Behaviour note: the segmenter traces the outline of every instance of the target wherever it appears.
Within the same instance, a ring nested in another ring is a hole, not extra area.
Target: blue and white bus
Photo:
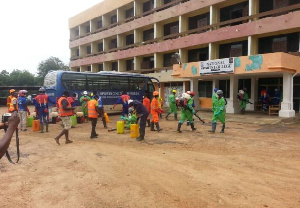
[[[120,72],[113,72],[103,71],[98,73],[80,72],[63,71],[59,70],[60,71],[52,71],[48,73],[45,77],[44,82],[44,86],[48,95],[51,99],[57,100],[62,95],[65,90],[69,90],[71,95],[75,93],[76,94],[75,105],[80,106],[79,100],[82,95],[83,91],[87,91],[90,94],[95,91],[101,96],[106,110],[110,110],[120,96],[122,91],[126,91],[128,95],[130,95],[131,99],[139,100],[141,101],[145,92],[149,92],[148,93],[151,98],[154,90],[155,92],[155,88],[152,80],[157,82],[159,87],[159,80],[153,77],[146,76],[141,74]]]

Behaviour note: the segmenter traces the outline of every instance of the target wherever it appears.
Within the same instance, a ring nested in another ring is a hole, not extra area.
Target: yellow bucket
[[[131,124],[130,127],[130,137],[133,138],[138,138],[139,134],[139,125],[137,124]]]
[[[117,121],[117,133],[120,134],[124,134],[124,121]]]

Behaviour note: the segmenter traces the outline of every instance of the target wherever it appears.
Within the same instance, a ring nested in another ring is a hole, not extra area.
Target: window
[[[90,33],[90,25],[86,27],[86,33]]]
[[[134,16],[134,8],[132,8],[125,11],[126,17],[125,15],[126,19]]]
[[[113,15],[112,17],[111,15],[111,24],[113,24],[117,22],[117,15]]]
[[[198,84],[198,89],[199,97],[207,97],[211,98],[212,96],[212,81],[199,81]]]
[[[96,74],[94,75],[87,75],[88,90],[94,91],[94,90],[98,91],[105,90],[109,90],[109,77],[107,76],[100,76]]]
[[[111,65],[112,67],[112,71],[118,71],[118,62],[112,62]]]
[[[129,90],[141,90],[145,89],[145,78],[137,78],[131,77],[133,78],[129,78]]]
[[[272,50],[274,52],[287,52],[287,37],[278,37],[280,38],[275,38],[273,39]]]
[[[98,72],[103,71],[103,64],[99,64],[98,67]]]
[[[112,90],[116,90],[123,91],[123,90],[127,91],[128,89],[128,78],[126,77],[117,77],[111,76],[109,77],[110,81],[110,89]]]
[[[65,88],[67,90],[86,90],[87,87],[86,82],[86,76],[84,74],[80,74],[64,73],[61,78],[62,84]]]
[[[87,54],[91,54],[91,46],[87,46],[86,50],[87,48]]]
[[[189,20],[189,30],[195,29],[198,28],[204,27],[208,25],[209,25],[209,13],[206,13],[206,14],[194,16],[195,17],[190,17]]]
[[[225,98],[229,98],[230,96],[230,80],[219,80],[219,89],[223,91],[223,94]]]
[[[103,42],[99,43],[98,44],[98,52],[102,52],[103,50]]]
[[[97,23],[97,29],[102,28],[103,27],[102,20],[98,20]]]
[[[239,42],[226,44],[221,44],[219,47],[219,54],[220,59],[225,58],[233,57],[246,56],[247,54],[248,45],[248,41],[243,41]]]
[[[241,17],[248,16],[248,12],[249,8],[248,1],[246,2],[244,2],[230,6],[226,7],[220,9],[220,20],[221,22],[229,20],[236,19]],[[230,25],[235,25],[242,24],[242,22],[235,22]]]
[[[117,39],[113,39],[110,41],[109,48],[110,49],[117,48]]]
[[[208,59],[209,48],[208,47],[204,48],[189,50],[188,53],[188,62],[192,62],[203,61],[209,60]]]
[[[143,41],[152,40],[154,39],[154,28],[151,29],[143,31]]]
[[[144,3],[143,4],[143,11],[144,13],[153,9],[154,7],[154,0],[150,0]]]
[[[248,96],[249,100],[251,97],[251,79],[239,79],[238,84],[238,90],[245,89],[246,87]],[[236,94],[238,93],[237,91]]]
[[[167,35],[179,33],[179,22],[177,21],[175,22],[164,25],[164,36],[168,36]]]
[[[130,60],[126,60],[126,71],[134,70],[134,60],[132,59]]]
[[[171,59],[172,59],[172,55],[175,53],[167,53],[169,54],[164,54],[163,59],[163,67],[167,67],[172,66]]]
[[[126,38],[126,45],[129,45],[134,44],[134,34],[129,34],[131,35],[127,35]]]
[[[79,56],[80,55],[79,52],[79,47],[76,51],[76,55]]]

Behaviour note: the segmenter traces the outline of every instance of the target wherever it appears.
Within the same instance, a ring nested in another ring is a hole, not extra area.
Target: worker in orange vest
[[[70,94],[69,91],[64,91],[63,94],[63,96],[59,98],[58,103],[59,115],[63,123],[64,128],[60,134],[55,138],[57,144],[59,145],[59,138],[64,135],[65,135],[66,140],[65,142],[66,144],[74,142],[70,140],[69,139],[69,129],[70,129],[72,125],[71,116],[73,115],[73,111],[75,108],[74,106],[73,108],[67,98],[71,95]]]
[[[88,101],[87,105],[88,109],[88,116],[91,121],[92,128],[91,133],[90,139],[92,139],[97,138],[98,134],[96,132],[96,127],[98,119],[99,110],[98,105],[99,105],[98,102],[99,96],[96,94],[95,94],[92,99],[93,100]]]
[[[160,107],[159,109],[158,97],[159,95],[158,91],[154,91],[153,94],[153,98],[151,102],[151,112],[152,118],[151,127],[151,131],[155,131],[154,126],[155,125],[157,129],[158,132],[162,130],[159,125],[159,114],[164,112],[163,111]]]
[[[18,94],[15,90],[13,93],[12,91],[12,96],[9,107],[8,112],[11,113],[16,111],[17,113],[18,111]]]
[[[149,100],[148,95],[146,92],[143,97],[143,104],[148,111],[149,115],[150,115],[151,109],[150,98]],[[148,115],[147,119],[148,127],[152,126],[150,124],[150,118]]]
[[[11,102],[12,97],[13,99],[13,94],[15,91],[15,89],[10,89],[9,91],[10,95],[7,97],[7,101],[8,113],[9,111],[10,106]]]

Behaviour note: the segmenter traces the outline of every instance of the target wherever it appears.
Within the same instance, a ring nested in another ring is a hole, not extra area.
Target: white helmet
[[[240,95],[241,94],[244,94],[244,91],[243,90],[239,90]]]
[[[128,105],[134,101],[130,99],[129,101],[128,99]]]
[[[184,93],[183,92],[182,97],[186,99],[190,99],[190,95],[186,93]]]
[[[84,90],[83,95],[88,95],[87,91],[85,91]]]

